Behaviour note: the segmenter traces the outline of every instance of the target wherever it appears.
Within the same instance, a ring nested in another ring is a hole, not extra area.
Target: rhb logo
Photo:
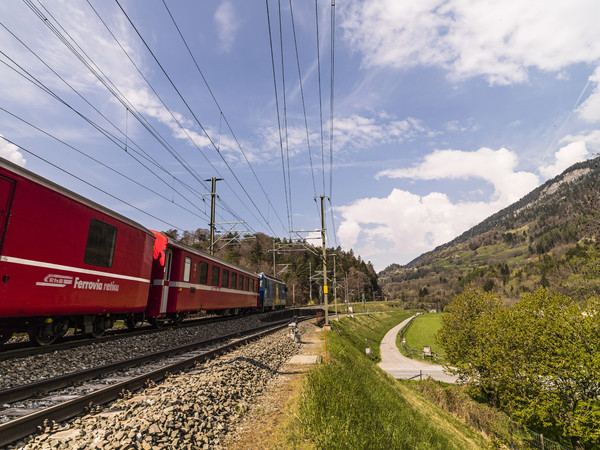
[[[73,277],[69,276],[53,274],[49,274],[45,277],[43,282],[37,282],[36,285],[41,286],[64,287],[73,284]]]

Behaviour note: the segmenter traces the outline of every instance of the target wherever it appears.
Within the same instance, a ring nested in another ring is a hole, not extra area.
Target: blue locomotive
[[[260,283],[260,305],[264,312],[266,311],[284,308],[286,307],[287,293],[287,288],[285,283],[281,280],[263,273],[259,273]]]

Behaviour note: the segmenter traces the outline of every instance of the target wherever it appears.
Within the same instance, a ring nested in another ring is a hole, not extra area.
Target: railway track
[[[93,406],[104,404],[116,399],[123,393],[134,391],[143,387],[150,381],[156,382],[170,373],[178,372],[210,358],[288,326],[289,319],[252,330],[242,337],[237,333],[144,355],[102,366],[76,372],[58,377],[0,391],[0,405],[4,406],[0,413],[0,420],[5,422],[0,425],[0,447],[12,443],[35,432],[46,423],[64,421],[88,410]],[[121,372],[134,367],[137,373],[126,375]],[[68,388],[66,392],[57,390]]]
[[[91,338],[80,335],[72,335],[64,337],[61,341],[51,345],[41,347],[33,345],[31,342],[27,341],[10,344],[5,344],[0,346],[0,361],[26,357],[74,348],[90,345],[107,342],[128,337],[148,335],[162,332],[170,330],[174,328],[182,328],[207,325],[213,323],[224,322],[238,319],[242,316],[217,316],[213,317],[189,320],[175,326],[167,325],[158,329],[149,325],[130,330],[126,328],[111,330],[101,337]]]

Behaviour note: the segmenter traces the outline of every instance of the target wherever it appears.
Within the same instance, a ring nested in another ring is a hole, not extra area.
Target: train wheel
[[[52,333],[45,324],[40,325],[34,324],[29,327],[28,334],[30,339],[35,345],[42,346],[51,345],[56,340],[58,336]]]
[[[158,319],[155,318],[150,320],[151,325],[158,329],[159,329],[163,328],[166,322],[166,321],[164,318]]]
[[[128,316],[125,321],[125,323],[126,325],[129,330],[133,330],[135,327],[137,322],[133,316]]]
[[[179,326],[182,324],[186,316],[186,314],[184,313],[177,313],[176,315],[172,317],[172,321],[174,325]]]
[[[107,330],[94,327],[94,330],[90,333],[89,334],[90,337],[95,338],[101,337],[105,332]]]
[[[0,345],[5,343],[9,341],[12,337],[14,333],[13,331],[7,330],[0,330]]]

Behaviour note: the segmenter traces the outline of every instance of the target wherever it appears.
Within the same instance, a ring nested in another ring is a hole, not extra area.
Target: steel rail
[[[85,381],[101,375],[136,366],[167,357],[176,355],[187,352],[193,351],[199,348],[214,344],[221,341],[239,338],[244,332],[238,332],[227,335],[202,341],[192,343],[155,352],[151,352],[135,357],[122,360],[101,366],[94,367],[48,379],[44,379],[34,382],[6,389],[0,390],[0,405],[14,402],[26,399],[40,393],[54,390],[69,386],[81,381]],[[247,331],[252,332],[267,329],[277,324],[281,324],[285,321],[281,321],[274,324],[267,325]]]
[[[108,334],[94,338],[90,338],[80,335],[70,335],[63,339],[68,339],[68,340],[41,347],[32,346],[29,342],[10,344],[6,350],[0,350],[0,361],[37,355],[60,350],[66,350],[77,347],[101,343],[124,338],[152,334],[169,330],[204,325],[238,319],[245,317],[240,315],[235,316],[221,316],[189,320],[179,325],[165,325],[161,328],[157,328],[147,325],[140,327],[136,330],[121,329],[109,330]]]
[[[114,384],[102,389],[85,394],[79,397],[27,415],[0,425],[0,446],[4,446],[25,437],[38,431],[38,427],[42,426],[45,420],[58,422],[67,420],[89,409],[94,405],[101,405],[117,399],[123,391],[134,391],[145,386],[148,381],[156,382],[162,379],[168,374],[179,372],[199,362],[213,357],[221,353],[232,350],[252,340],[258,339],[281,329],[286,328],[287,324],[279,324],[275,326],[271,325],[259,332],[239,339],[212,350],[208,350],[192,357],[184,359],[144,374]],[[196,343],[196,346],[205,345]],[[151,358],[156,358],[155,353]],[[236,337],[240,334],[236,333]]]

